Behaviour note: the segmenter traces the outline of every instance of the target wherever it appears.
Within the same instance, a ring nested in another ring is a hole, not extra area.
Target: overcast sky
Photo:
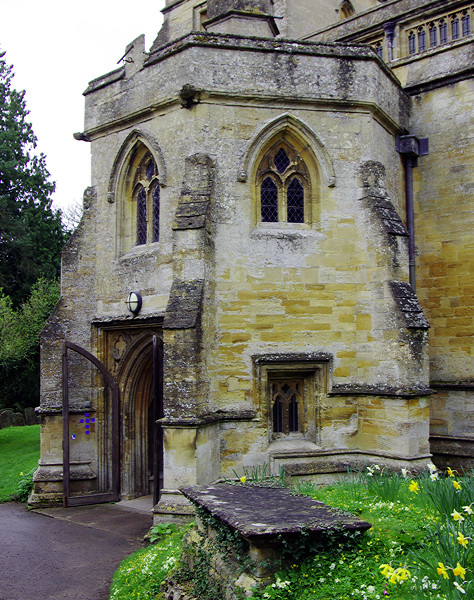
[[[3,0],[0,18],[0,49],[6,51],[6,62],[14,66],[13,86],[19,90],[26,90],[26,103],[30,114],[28,118],[38,139],[38,149],[46,155],[47,167],[57,185],[53,203],[60,208],[82,199],[83,190],[90,184],[90,148],[88,143],[76,141],[72,137],[74,132],[83,131],[84,98],[82,94],[89,81],[116,68],[117,62],[123,55],[126,45],[142,33],[146,35],[145,46],[149,49],[162,23],[161,11],[166,0],[141,0],[137,2],[121,0],[82,0],[78,2],[67,2],[63,0]]]

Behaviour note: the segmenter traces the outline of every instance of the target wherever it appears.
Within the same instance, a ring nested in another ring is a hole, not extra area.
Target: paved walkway
[[[114,572],[121,561],[131,553],[143,546],[142,539],[152,524],[151,503],[142,500],[122,503],[68,508],[54,508],[37,511],[27,511],[22,504],[0,504],[0,600],[107,600],[110,583]]]

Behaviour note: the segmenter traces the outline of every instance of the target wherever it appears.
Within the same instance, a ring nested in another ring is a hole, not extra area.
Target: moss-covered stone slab
[[[291,535],[306,532],[322,533],[334,529],[363,532],[372,527],[369,523],[330,507],[307,496],[299,495],[286,488],[222,483],[209,486],[195,486],[179,488],[181,492],[194,503],[202,507],[224,523],[236,530],[246,539]]]

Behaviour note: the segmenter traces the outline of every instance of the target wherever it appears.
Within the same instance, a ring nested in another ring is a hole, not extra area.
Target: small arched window
[[[421,26],[418,30],[418,52],[422,52],[426,50],[426,33],[425,31]]]
[[[301,407],[303,400],[303,381],[298,379],[271,380],[272,426],[274,434],[282,433],[289,434],[301,431],[302,427],[301,418]]]
[[[305,223],[310,221],[310,202],[311,196],[310,179],[308,169],[300,154],[285,140],[272,146],[264,155],[257,170],[258,220],[264,223],[280,222],[293,223]]]
[[[355,14],[355,10],[353,6],[349,0],[344,0],[340,8],[339,14],[341,20],[349,17]]]
[[[133,180],[131,201],[135,204],[136,224],[135,246],[144,245],[148,243],[159,241],[160,192],[157,166],[153,157],[143,146],[133,157],[129,169],[129,181]]]

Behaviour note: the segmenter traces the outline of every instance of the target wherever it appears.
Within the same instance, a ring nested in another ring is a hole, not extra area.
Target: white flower
[[[367,592],[372,594],[373,593],[375,592],[375,587],[371,585],[367,587]]]
[[[380,471],[381,467],[377,464],[375,464],[374,466],[374,470],[375,469]]]
[[[432,463],[428,463],[428,465],[427,466],[430,472],[431,473],[435,473],[437,471],[437,467]]]
[[[466,592],[464,588],[456,582],[454,582],[454,586],[458,589],[457,590],[463,594],[467,593]]]
[[[432,472],[430,475],[430,479],[434,481],[439,479],[439,476],[437,472]]]
[[[335,563],[332,563],[329,568],[332,570],[334,570],[336,566],[336,565]]]

